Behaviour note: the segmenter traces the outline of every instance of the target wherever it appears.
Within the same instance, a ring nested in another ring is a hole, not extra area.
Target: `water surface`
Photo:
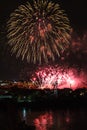
[[[13,105],[5,105],[2,107],[0,107],[0,130],[35,130],[33,129],[38,130],[87,130],[87,112],[86,108],[78,107],[80,108],[67,108],[47,109],[31,109],[28,107],[20,107],[20,108]]]

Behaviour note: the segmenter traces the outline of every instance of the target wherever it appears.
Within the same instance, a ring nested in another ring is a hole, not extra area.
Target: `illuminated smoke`
[[[77,34],[74,30],[71,35],[72,35],[72,51],[77,51],[81,50],[82,52],[86,52],[87,54],[87,32],[84,32],[79,35],[80,34]]]
[[[78,88],[85,87],[86,85],[86,76],[84,72],[83,71],[79,72],[74,68],[60,67],[62,66],[54,65],[56,66],[51,66],[38,68],[38,69],[32,76],[31,81],[37,86],[39,86],[36,88],[41,89],[58,89],[69,88],[74,90]]]
[[[62,51],[61,57],[61,61],[62,59],[63,61],[68,58],[69,59],[69,63],[72,62],[72,60],[73,59],[73,64],[76,63],[75,61],[79,62],[77,60],[83,61],[81,62],[83,63],[84,61],[84,65],[86,65],[87,61],[87,57],[86,59],[87,55],[87,32],[86,31],[82,32],[81,33],[81,34],[78,33],[74,31],[72,31],[71,34],[71,43],[69,49],[65,50],[67,51]],[[84,60],[83,58],[84,55]],[[72,57],[72,59],[70,58]]]

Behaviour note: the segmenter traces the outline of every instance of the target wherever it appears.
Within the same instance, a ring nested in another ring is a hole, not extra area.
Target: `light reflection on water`
[[[86,109],[71,109],[73,110],[69,109],[49,110],[33,110],[33,111],[29,109],[24,108],[22,109],[18,112],[21,119],[21,121],[25,120],[26,125],[31,126],[35,126],[35,130],[83,130],[81,129],[86,130],[87,128],[87,113]]]
[[[32,109],[25,107],[17,107],[14,105],[8,105],[8,104],[4,106],[3,107],[1,103],[0,110],[0,130],[87,130],[87,108],[75,108],[77,107],[71,108],[67,109],[69,108],[49,109]]]

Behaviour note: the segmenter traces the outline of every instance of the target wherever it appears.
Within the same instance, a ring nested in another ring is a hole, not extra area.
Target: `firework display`
[[[69,20],[64,10],[61,10],[59,4],[55,3],[51,2],[53,1],[43,0],[34,0],[30,3],[31,2],[27,2],[25,5],[21,5],[11,14],[9,19],[7,23],[7,33],[8,43],[11,47],[11,50],[12,54],[16,53],[16,57],[21,57],[23,61],[25,58],[28,62],[33,63],[42,63],[42,61],[47,63],[50,60],[54,61],[56,56],[60,57],[61,51],[68,47],[70,40],[70,29]]]
[[[80,88],[80,86],[83,87],[83,84],[82,83],[85,79],[85,77],[83,73],[82,74],[78,74],[77,70],[73,68],[68,69],[67,67],[57,66],[59,65],[50,66],[50,65],[46,67],[40,67],[36,70],[34,74],[32,74],[31,80],[33,84],[34,82],[35,86],[37,86],[38,89],[60,89],[69,88],[74,90],[78,88]]]

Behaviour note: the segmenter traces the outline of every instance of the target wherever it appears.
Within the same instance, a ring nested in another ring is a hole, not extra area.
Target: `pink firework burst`
[[[38,89],[57,89],[70,88],[74,90],[79,87],[81,87],[78,85],[81,85],[82,79],[82,77],[80,76],[78,76],[77,71],[76,69],[70,69],[72,68],[68,69],[67,67],[63,67],[56,65],[55,66],[51,66],[45,67],[40,68],[33,74],[31,79],[34,84],[38,86]]]

